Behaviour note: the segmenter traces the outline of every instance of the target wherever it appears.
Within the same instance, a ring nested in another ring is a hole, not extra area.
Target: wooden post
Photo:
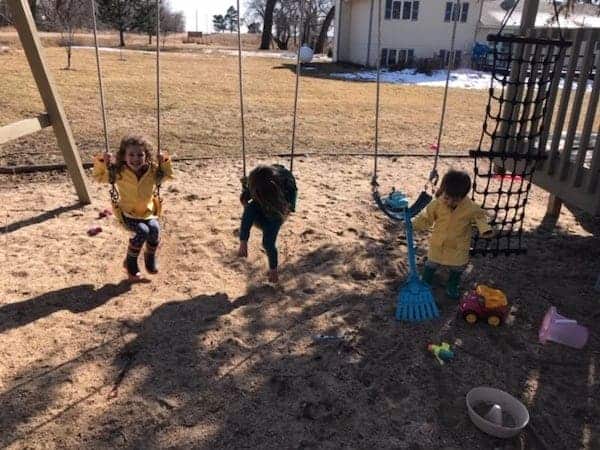
[[[82,204],[87,204],[91,203],[86,177],[82,166],[80,157],[61,101],[59,97],[53,80],[41,52],[42,47],[27,0],[7,0],[12,12],[15,26],[17,30],[30,67],[55,134],[59,146],[75,187],[79,199]]]
[[[509,142],[506,138],[509,131],[509,120],[517,115],[519,106],[510,104],[513,100],[519,100],[520,91],[515,84],[521,76],[526,76],[523,72],[522,64],[514,62],[510,68],[510,83],[506,90],[506,98],[508,101],[502,109],[501,115],[502,121],[499,128],[499,137],[495,143],[494,151],[507,151],[507,147]],[[521,15],[520,36],[529,36],[535,27],[535,21],[539,5],[539,0],[524,0],[523,10]],[[516,49],[515,59],[518,60],[522,58],[524,54],[528,55],[524,44]],[[510,170],[514,171],[516,167],[516,162]]]
[[[549,197],[546,214],[548,216],[558,218],[560,215],[561,208],[563,203],[561,199],[553,194],[550,194]]]

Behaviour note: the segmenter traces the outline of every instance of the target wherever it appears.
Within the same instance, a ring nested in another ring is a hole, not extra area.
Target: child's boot
[[[447,296],[452,299],[460,299],[460,284],[462,273],[463,272],[451,270],[449,273],[448,282],[447,281],[446,292]]]
[[[423,270],[421,278],[422,278],[422,281],[430,285],[432,285],[433,280],[435,272],[436,272],[436,268],[431,266],[425,265],[424,269]]]
[[[124,267],[128,275],[130,281],[138,281],[142,279],[138,264],[138,258],[141,248],[134,245],[130,243],[128,247],[127,254],[126,258],[124,262]]]
[[[146,246],[144,254],[144,261],[146,269],[149,273],[153,274],[157,274],[159,270],[156,252],[159,244],[153,245],[149,244],[151,243],[146,243]]]

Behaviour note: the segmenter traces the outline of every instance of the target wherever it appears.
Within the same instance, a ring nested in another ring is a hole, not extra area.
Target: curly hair
[[[441,181],[440,186],[435,195],[439,197],[445,194],[449,197],[457,199],[461,199],[467,196],[471,188],[471,180],[469,175],[466,172],[450,169],[443,177]]]
[[[290,207],[286,199],[275,169],[271,166],[263,165],[259,165],[250,172],[248,179],[248,187],[252,199],[258,203],[267,216],[277,218],[283,220],[290,212]]]
[[[127,134],[122,139],[116,157],[116,168],[117,172],[121,172],[126,164],[125,159],[126,149],[131,146],[136,146],[141,148],[144,152],[146,160],[149,164],[153,162],[153,148],[148,138],[141,135]]]

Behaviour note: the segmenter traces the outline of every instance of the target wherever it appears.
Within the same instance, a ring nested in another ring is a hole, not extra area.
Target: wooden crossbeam
[[[35,118],[31,118],[0,127],[0,145],[39,131],[51,125],[49,117],[47,114],[42,114]]]

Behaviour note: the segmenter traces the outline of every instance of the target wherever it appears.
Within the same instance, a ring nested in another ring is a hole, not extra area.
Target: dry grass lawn
[[[179,156],[207,155],[232,156],[240,153],[240,138],[237,57],[212,48],[200,52],[188,53],[162,53],[162,139],[166,147]],[[299,152],[341,153],[370,151],[372,147],[374,115],[374,84],[349,82],[312,77],[307,70],[301,84],[297,148]],[[252,155],[288,152],[290,147],[294,83],[294,71],[292,59],[245,58],[244,71],[248,150]],[[155,83],[153,54],[125,52],[126,61],[121,61],[118,52],[101,52],[111,144],[116,146],[123,133],[132,130],[155,136]],[[428,153],[430,144],[436,140],[443,89],[384,85],[382,89],[381,149]],[[78,145],[85,161],[103,145],[102,130],[94,54],[91,49],[74,50],[73,71],[62,70],[66,63],[65,49],[51,47],[46,50],[47,59],[58,86]],[[0,57],[0,123],[4,124],[34,115],[44,110],[22,51],[16,49]],[[486,95],[481,91],[454,90],[450,92],[447,125],[444,137],[444,150],[462,152],[473,147],[479,138]],[[0,151],[0,164],[23,162],[43,163],[60,159],[52,133],[45,131],[3,147]]]

